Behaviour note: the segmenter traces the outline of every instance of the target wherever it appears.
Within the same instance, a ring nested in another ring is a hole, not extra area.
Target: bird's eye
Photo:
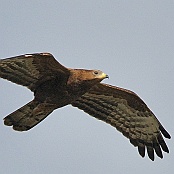
[[[97,75],[99,74],[98,71],[94,71],[94,74]]]

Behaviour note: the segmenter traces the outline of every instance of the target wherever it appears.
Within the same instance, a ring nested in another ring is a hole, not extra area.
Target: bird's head
[[[89,74],[89,78],[88,76],[89,80],[91,80],[89,79],[99,82],[106,78],[109,78],[109,76],[103,72],[99,70],[87,70],[90,71],[86,73]]]
[[[108,78],[109,78],[109,76],[101,71],[99,70],[93,70],[77,69],[73,69],[71,72],[71,74],[69,80],[69,84],[71,83],[75,84],[74,83],[85,86],[89,88],[93,86],[98,83],[100,83],[103,79]]]

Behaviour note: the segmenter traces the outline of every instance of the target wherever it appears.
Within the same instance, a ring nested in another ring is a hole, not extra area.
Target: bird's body
[[[85,89],[85,87],[82,88],[82,84],[81,84],[78,82],[77,81],[74,85],[73,82],[70,82],[71,78],[70,79],[71,75],[65,82],[64,80],[57,78],[59,79],[54,78],[47,81],[39,85],[39,87],[35,89],[34,93],[36,101],[44,102],[52,104],[56,106],[56,108],[62,107],[66,105],[70,104],[75,100],[85,93],[88,89]],[[80,89],[82,90],[79,90]]]
[[[49,53],[38,53],[36,54],[29,54],[0,60],[0,77],[21,85],[28,87],[34,94],[34,99],[19,109],[5,117],[4,120],[5,125],[9,126],[13,126],[14,129],[20,131],[27,131],[39,123],[45,118],[54,110],[70,104],[81,109],[90,115],[106,122],[116,128],[126,136],[134,146],[138,146],[138,151],[143,158],[145,154],[145,146],[150,160],[154,160],[154,150],[159,158],[163,158],[162,151],[169,152],[168,148],[161,134],[162,133],[166,138],[170,138],[170,136],[152,112],[147,106],[134,92],[124,89],[101,83],[102,80],[109,77],[100,70],[70,69],[63,66]]]

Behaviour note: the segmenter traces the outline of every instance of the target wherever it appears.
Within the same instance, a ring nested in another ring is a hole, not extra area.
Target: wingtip
[[[162,125],[160,125],[159,128],[162,133],[163,134],[165,138],[171,139],[171,138],[170,134],[166,131]]]
[[[138,146],[138,151],[142,158],[143,157],[144,159],[145,155],[145,146],[143,145],[139,146],[141,145]]]

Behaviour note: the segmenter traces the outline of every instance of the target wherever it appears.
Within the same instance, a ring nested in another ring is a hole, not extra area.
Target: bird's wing
[[[69,76],[69,69],[63,66],[49,53],[37,53],[35,54],[30,54],[22,55],[10,58],[2,59],[0,59],[0,77],[8,80],[17,84],[22,85],[27,87],[32,91],[34,91],[37,86],[43,82],[50,79],[55,78],[63,78],[67,79]]]
[[[124,89],[105,84],[100,83],[90,89],[89,91],[72,103],[72,105],[81,109],[96,118],[102,120],[111,125],[121,132],[123,133],[123,135],[130,139],[130,141],[133,145],[138,147],[139,154],[143,157],[145,156],[145,147],[146,147],[148,155],[151,160],[154,160],[154,149],[156,153],[161,159],[163,156],[161,151],[169,152],[168,148],[162,136],[162,133],[166,138],[170,138],[170,136],[160,123],[152,112],[147,106],[136,94],[131,91]]]

